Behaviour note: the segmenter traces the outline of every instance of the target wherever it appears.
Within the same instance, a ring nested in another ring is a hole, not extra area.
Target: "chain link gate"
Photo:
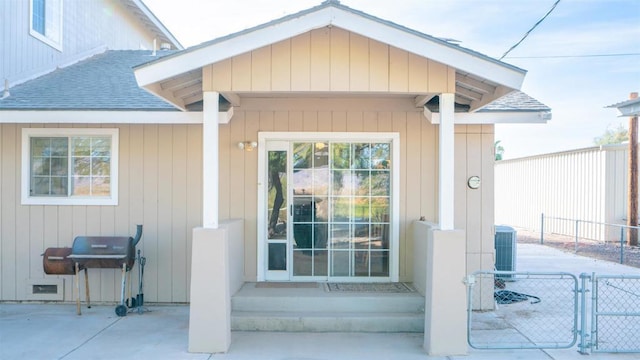
[[[546,348],[561,349],[573,347],[577,343],[578,297],[578,278],[570,273],[479,271],[472,274],[468,280],[468,343],[472,348],[481,349],[537,349]]]
[[[569,349],[577,344],[579,353],[640,353],[640,275],[608,275],[580,274],[580,284],[577,277],[570,273],[487,271],[478,271],[467,277],[468,295],[468,321],[467,332],[469,345],[476,349]]]
[[[581,331],[579,350],[582,354],[602,352],[611,353],[640,353],[640,275],[600,275],[592,274],[580,274],[582,288],[586,290],[591,281],[591,303],[587,302],[587,291],[583,291],[581,311],[581,329],[591,329],[591,332]]]

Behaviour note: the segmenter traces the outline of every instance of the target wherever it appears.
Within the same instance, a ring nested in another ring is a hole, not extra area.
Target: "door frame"
[[[327,277],[333,281],[349,281],[360,280],[364,282],[399,282],[399,224],[400,170],[400,135],[396,132],[353,132],[347,133],[339,132],[258,132],[258,142],[257,217],[257,281],[266,281],[267,252],[266,248],[267,224],[267,191],[268,181],[266,172],[268,164],[266,143],[272,141],[317,141],[326,140],[331,141],[366,142],[387,141],[391,143],[391,157],[392,161],[391,178],[390,233],[389,277],[355,277],[343,278]],[[293,276],[289,265],[287,269],[288,277],[270,281],[290,281]],[[289,257],[286,262],[290,264]]]

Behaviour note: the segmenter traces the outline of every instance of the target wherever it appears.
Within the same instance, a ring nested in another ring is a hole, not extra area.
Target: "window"
[[[30,33],[31,35],[60,51],[62,50],[62,0],[31,0]]]
[[[117,205],[118,129],[66,129],[24,128],[22,139],[22,204],[59,205]]]

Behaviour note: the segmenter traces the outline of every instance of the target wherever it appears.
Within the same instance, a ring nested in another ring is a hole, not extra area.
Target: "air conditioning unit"
[[[495,226],[495,269],[499,271],[516,271],[517,241],[517,232],[512,227],[506,226]],[[512,278],[514,275],[501,275],[500,278]]]

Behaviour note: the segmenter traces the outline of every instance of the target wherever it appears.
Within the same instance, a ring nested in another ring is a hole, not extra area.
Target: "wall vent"
[[[28,279],[26,283],[26,299],[29,300],[52,301],[60,301],[64,300],[64,279],[60,278],[39,278],[35,279]]]

